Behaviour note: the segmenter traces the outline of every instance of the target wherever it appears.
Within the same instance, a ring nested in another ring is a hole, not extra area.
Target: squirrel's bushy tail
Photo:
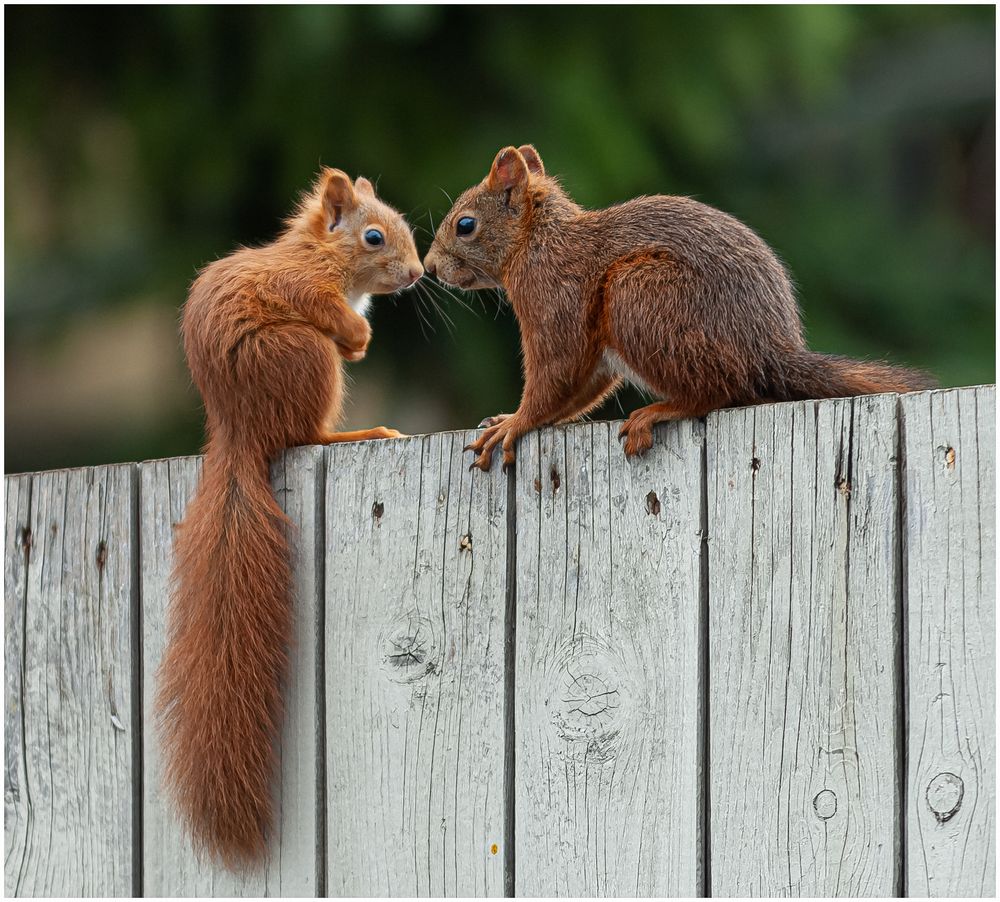
[[[290,637],[290,571],[285,518],[272,495],[266,457],[232,452],[213,438],[207,447],[201,483],[176,534],[169,642],[160,668],[157,700],[168,791],[187,820],[195,846],[205,849],[231,869],[262,859],[272,816],[271,792],[277,757],[275,745],[282,717],[281,692]]]
[[[934,388],[936,384],[931,377],[919,371],[877,362],[860,361],[834,355],[823,354],[803,350],[782,356],[779,372],[773,381],[774,400],[800,400],[830,398],[893,392],[902,393]]]

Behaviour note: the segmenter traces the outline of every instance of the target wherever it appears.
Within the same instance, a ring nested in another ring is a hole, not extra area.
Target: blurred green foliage
[[[994,381],[995,10],[990,7],[393,7],[174,7],[6,8],[6,350],[42,357],[76,321],[146,299],[176,309],[197,267],[240,244],[267,241],[322,162],[378,179],[379,193],[418,224],[421,251],[451,196],[483,177],[498,147],[531,141],[580,203],[599,207],[643,193],[686,193],[732,213],[760,232],[787,263],[797,283],[811,344],[819,350],[892,359],[932,370],[944,385]],[[518,337],[511,312],[488,296],[476,315],[442,298],[455,329],[424,327],[416,300],[406,296],[375,311],[375,343],[354,378],[384,381],[380,418],[409,431],[469,427],[485,415],[516,407],[520,387]],[[197,399],[191,395],[150,430],[65,437],[58,428],[7,432],[7,470],[195,452],[201,439]],[[415,390],[436,402],[425,423],[406,419]],[[638,399],[634,392],[609,403],[602,415],[614,416]]]

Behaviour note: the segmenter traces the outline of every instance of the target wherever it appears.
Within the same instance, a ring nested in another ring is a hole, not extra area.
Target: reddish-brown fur
[[[410,231],[401,215],[377,199],[368,180],[351,181],[339,170],[326,170],[275,243],[239,251],[206,267],[194,283],[184,308],[182,329],[188,364],[205,404],[207,441],[201,483],[177,531],[169,643],[160,668],[157,700],[166,766],[165,784],[187,820],[195,844],[233,868],[261,860],[272,819],[271,800],[290,627],[290,578],[286,520],[271,493],[268,461],[285,447],[398,436],[386,427],[347,433],[331,432],[341,412],[343,361],[363,358],[371,335],[368,322],[350,306],[365,307],[367,294],[397,291],[423,274]],[[369,248],[362,234],[376,225],[386,236],[382,248]]]
[[[578,417],[597,405],[627,377],[665,400],[634,411],[620,430],[629,456],[650,448],[654,424],[663,420],[703,415],[717,408],[773,401],[844,396],[930,387],[932,381],[916,371],[814,353],[805,347],[796,298],[783,266],[760,237],[730,215],[684,197],[646,196],[600,211],[583,210],[547,175],[537,151],[528,145],[501,149],[484,181],[463,193],[443,220],[425,260],[427,270],[459,288],[504,287],[517,317],[522,337],[524,391],[516,413],[487,418],[485,432],[469,447],[479,453],[474,465],[488,471],[496,445],[502,445],[505,466],[513,461],[515,440],[533,428]],[[455,224],[467,215],[478,220],[474,234],[458,236]]]

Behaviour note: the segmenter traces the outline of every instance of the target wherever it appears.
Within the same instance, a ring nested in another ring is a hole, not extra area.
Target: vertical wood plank
[[[907,708],[906,889],[908,896],[995,896],[996,800],[995,771],[995,390],[994,386],[915,394],[903,397],[905,534],[904,560],[907,631]]]
[[[131,896],[133,887],[132,647],[134,466],[125,465],[87,470],[56,471],[7,480],[7,553],[5,557],[6,698],[5,711],[5,886],[11,896]]]
[[[147,462],[141,468],[141,528],[143,624],[143,708],[147,725],[144,734],[143,853],[145,894],[159,896],[315,896],[321,887],[322,877],[319,786],[321,753],[318,746],[319,712],[317,696],[321,555],[317,552],[322,541],[319,505],[323,472],[323,448],[300,448],[289,451],[272,466],[272,482],[277,500],[292,520],[294,646],[290,651],[290,674],[285,692],[286,712],[279,750],[281,769],[274,797],[276,824],[266,864],[258,869],[235,874],[195,855],[176,813],[163,795],[160,744],[153,715],[157,671],[166,643],[173,532],[197,486],[201,465],[200,457]]]
[[[898,894],[900,839],[897,756],[898,537],[896,396],[873,397],[769,406],[715,413],[708,420],[710,757],[711,894],[715,895],[889,896]]]
[[[617,440],[617,424],[593,423],[536,432],[520,442],[516,476],[517,530],[517,612],[515,689],[516,753],[516,894],[534,896],[693,896],[699,892],[702,804],[699,764],[702,729],[700,686],[703,425],[695,420],[659,427],[653,448],[643,457],[627,461]]]
[[[503,889],[503,824],[504,578],[506,563],[506,485],[504,479],[470,472],[462,448],[475,433],[450,433],[398,440],[330,446],[327,472],[326,665],[329,894],[354,896],[499,896]]]
[[[24,743],[25,717],[25,696],[23,679],[25,670],[24,643],[25,635],[27,576],[32,540],[30,520],[31,475],[9,477],[5,478],[4,615],[4,660],[5,682],[4,742],[5,760],[4,784],[5,794],[4,822],[5,842],[5,894],[11,897],[19,895],[22,867],[25,862],[28,843],[29,817],[29,800],[26,780],[27,750]]]

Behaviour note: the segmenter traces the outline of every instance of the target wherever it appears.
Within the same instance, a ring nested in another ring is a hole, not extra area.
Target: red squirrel
[[[478,452],[473,465],[488,472],[495,447],[502,446],[504,469],[514,461],[515,440],[534,428],[577,418],[595,408],[626,379],[664,400],[635,410],[620,429],[626,455],[642,454],[652,445],[652,427],[660,421],[702,416],[715,409],[777,401],[910,391],[932,386],[932,380],[917,371],[811,352],[805,345],[795,293],[780,260],[757,234],[732,216],[686,197],[645,196],[602,210],[586,210],[576,204],[546,170],[534,146],[500,150],[485,180],[464,192],[442,220],[424,262],[427,272],[461,289],[504,288],[518,320],[522,340],[524,388],[517,412],[486,418],[484,433],[466,449]]]
[[[351,180],[341,170],[325,169],[273,244],[240,250],[205,267],[194,282],[183,310],[182,329],[186,359],[205,406],[207,439],[201,482],[176,533],[169,643],[160,667],[157,702],[164,753],[166,786],[187,821],[194,844],[233,869],[262,860],[272,819],[271,788],[276,769],[276,742],[283,714],[281,693],[291,629],[289,551],[286,536],[287,522],[271,491],[268,462],[283,449],[293,446],[397,437],[400,433],[382,426],[354,432],[330,432],[341,413],[343,387],[342,360],[357,361],[364,357],[372,333],[364,315],[371,293],[390,293],[413,285],[423,273],[410,228],[400,214],[377,198],[368,179]]]

